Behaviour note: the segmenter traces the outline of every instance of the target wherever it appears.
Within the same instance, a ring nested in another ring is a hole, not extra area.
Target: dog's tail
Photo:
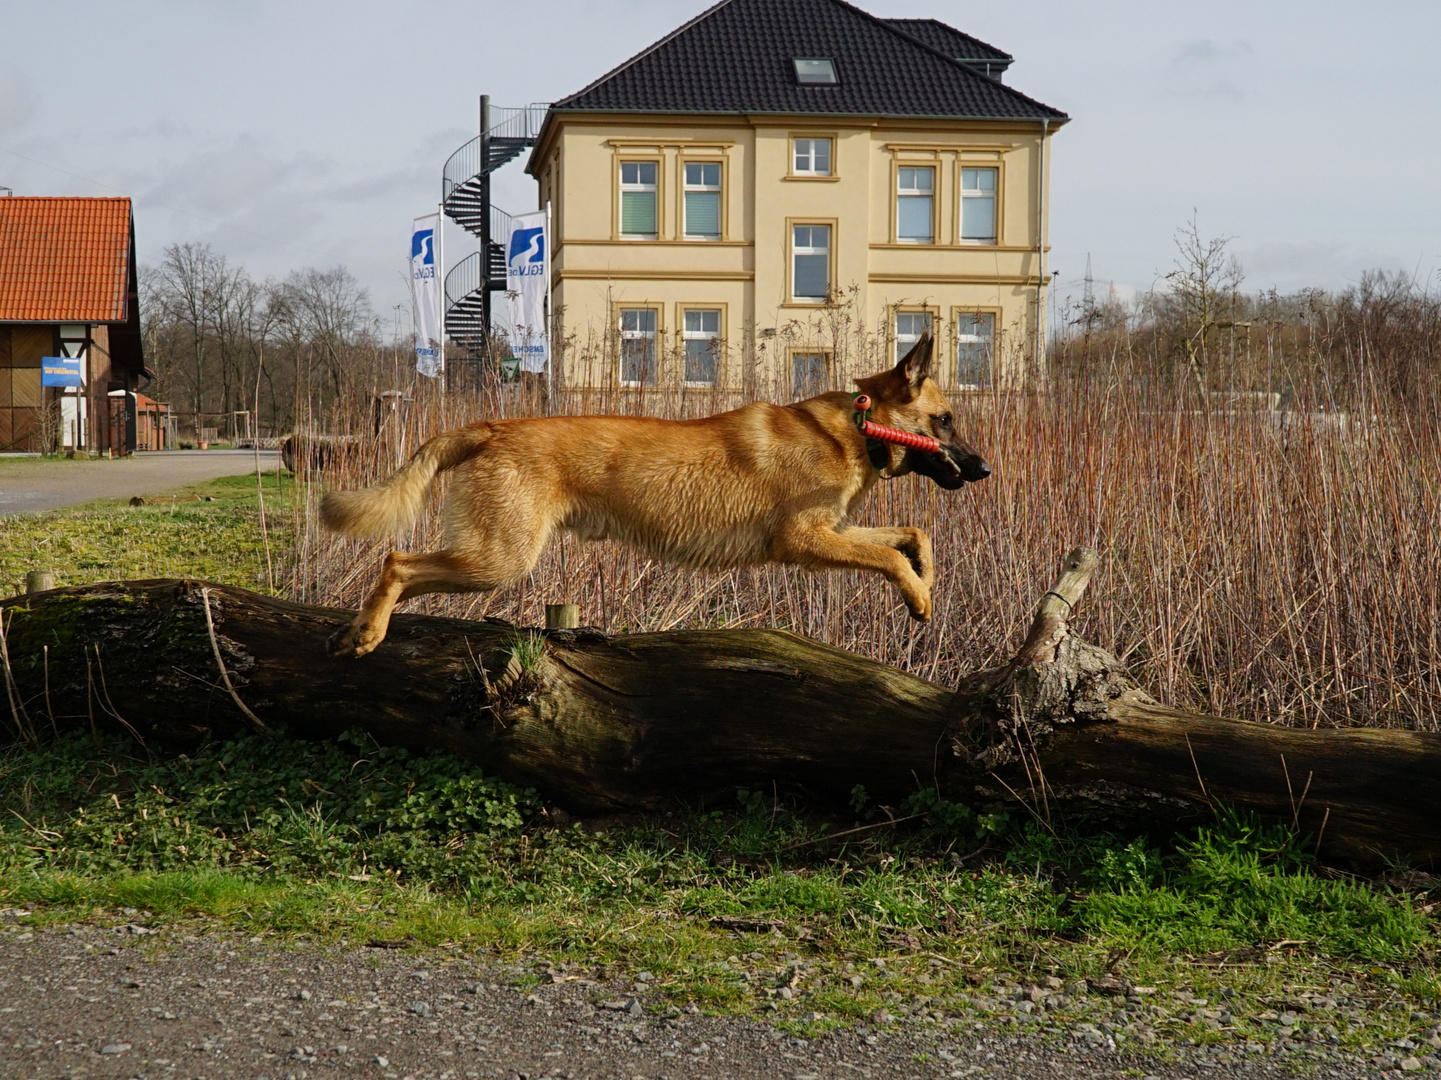
[[[380,537],[390,535],[410,525],[420,514],[427,494],[437,474],[458,466],[482,450],[494,433],[487,423],[441,433],[423,444],[402,467],[381,484],[366,489],[327,492],[320,505],[321,520],[328,529],[346,535],[360,537]]]

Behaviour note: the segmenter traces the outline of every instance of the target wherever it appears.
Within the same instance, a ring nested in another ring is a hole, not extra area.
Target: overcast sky
[[[579,88],[707,6],[694,0],[551,0],[394,3],[371,0],[46,2],[6,3],[0,66],[0,184],[20,194],[126,194],[135,200],[141,262],[153,262],[172,241],[205,241],[258,276],[344,263],[361,279],[386,322],[405,299],[409,219],[434,207],[446,156],[477,132],[477,95],[487,91],[498,106],[552,100]],[[935,0],[870,0],[862,5],[877,15],[938,17],[1015,55],[1007,82],[1073,117],[1054,142],[1050,263],[1076,291],[1089,253],[1099,288],[1146,289],[1173,263],[1173,232],[1196,211],[1202,234],[1231,236],[1251,288],[1345,287],[1369,268],[1399,269],[1441,288],[1441,83],[1433,50],[1441,36],[1441,1],[1377,0],[1363,7],[1334,0],[1091,0],[1042,0],[1004,5]],[[515,162],[496,178],[496,202],[513,211],[534,206],[535,186]],[[447,261],[462,250],[463,232],[448,237]]]

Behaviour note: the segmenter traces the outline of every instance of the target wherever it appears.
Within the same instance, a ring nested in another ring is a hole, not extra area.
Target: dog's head
[[[942,446],[936,453],[906,448],[900,462],[890,468],[892,476],[915,472],[928,477],[945,489],[954,490],[966,483],[985,479],[992,472],[983,457],[957,433],[951,407],[931,376],[934,342],[927,332],[893,369],[855,382],[873,401],[871,417],[877,423],[904,431],[934,437]],[[900,447],[893,447],[892,462]]]

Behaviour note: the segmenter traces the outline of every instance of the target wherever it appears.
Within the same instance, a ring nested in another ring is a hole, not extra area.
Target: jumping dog
[[[957,433],[951,407],[930,375],[934,342],[927,333],[893,369],[857,381],[875,423],[935,439],[934,452],[869,439],[856,425],[856,395],[833,391],[786,406],[758,402],[700,420],[607,416],[569,416],[483,421],[430,438],[392,477],[372,488],[326,493],[320,508],[325,527],[348,536],[390,536],[415,520],[438,473],[455,470],[445,505],[446,548],[434,553],[391,552],[383,561],[379,581],[348,628],[331,641],[334,656],[364,656],[383,641],[394,605],[422,594],[486,591],[518,581],[533,568],[554,531],[565,529],[582,540],[620,540],[664,562],[718,570],[774,562],[816,569],[845,568],[878,572],[897,586],[914,619],[929,619],[934,569],[930,537],[915,527],[860,528],[847,522],[878,479],[915,472],[952,491],[991,474],[985,460]]]

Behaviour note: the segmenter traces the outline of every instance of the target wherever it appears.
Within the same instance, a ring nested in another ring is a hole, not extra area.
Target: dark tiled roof
[[[724,0],[574,95],[553,104],[554,111],[581,111],[862,115],[997,119],[1067,119],[1065,114],[974,71],[928,42],[840,0]],[[835,60],[839,86],[798,86],[792,62],[794,58],[829,58]],[[925,33],[937,37],[937,26],[981,48],[991,48],[935,22]]]
[[[911,36],[950,57],[963,60],[1009,63],[1014,59],[1011,55],[991,45],[935,19],[888,18],[883,20],[886,24]]]
[[[122,198],[54,197],[0,196],[0,321],[75,322],[125,322],[132,250],[130,199]]]

